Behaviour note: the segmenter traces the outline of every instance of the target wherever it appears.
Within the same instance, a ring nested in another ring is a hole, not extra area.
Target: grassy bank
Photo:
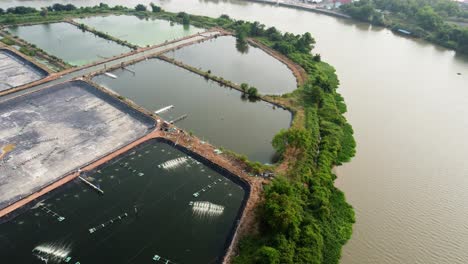
[[[269,98],[274,102],[284,106],[294,112],[294,119],[290,129],[281,131],[273,140],[273,145],[281,157],[281,161],[277,166],[277,177],[265,187],[263,202],[257,211],[259,225],[256,232],[243,237],[235,263],[339,263],[342,247],[351,236],[354,219],[353,209],[346,201],[343,193],[334,187],[335,176],[332,171],[333,167],[349,160],[354,154],[355,145],[352,128],[347,122],[343,115],[346,109],[343,99],[336,91],[339,83],[333,67],[322,61],[318,54],[313,55],[312,51],[315,41],[309,33],[298,35],[280,32],[273,27],[268,28],[257,22],[253,23],[233,20],[226,15],[216,18],[189,15],[185,13],[169,13],[153,6],[151,11],[147,11],[140,7],[136,10],[122,7],[111,8],[105,5],[97,7],[61,10],[36,11],[29,10],[26,14],[5,14],[0,17],[0,23],[22,23],[55,21],[96,14],[132,14],[141,17],[151,17],[165,19],[178,23],[206,28],[219,27],[235,32],[241,45],[245,44],[246,38],[251,38],[281,53],[302,67],[307,74],[307,81],[292,93]]]

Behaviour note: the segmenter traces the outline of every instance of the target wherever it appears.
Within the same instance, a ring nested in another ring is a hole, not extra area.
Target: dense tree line
[[[18,15],[33,14],[38,13],[42,11],[47,10],[47,12],[58,12],[56,13],[65,12],[72,12],[74,11],[82,13],[91,13],[99,11],[111,11],[128,10],[128,8],[118,5],[113,7],[109,7],[106,3],[100,3],[99,5],[86,7],[79,7],[79,8],[72,4],[61,4],[57,3],[50,6],[43,8],[39,10],[35,8],[22,6],[12,7],[5,10],[0,7],[0,15],[9,15],[7,14]]]
[[[237,41],[245,42],[248,36],[252,37],[263,38],[272,44],[272,48],[286,55],[288,55],[296,52],[303,53],[310,53],[315,42],[310,33],[306,33],[302,35],[295,35],[291,33],[287,33],[283,34],[274,27],[267,28],[262,24],[258,22],[247,22],[240,20],[235,22],[229,27],[236,32]],[[224,15],[224,19],[226,19],[226,15]],[[219,18],[223,20],[223,16]]]
[[[341,6],[342,11],[357,19],[375,24],[389,27],[395,30],[400,29],[404,29],[411,32],[413,36],[420,37],[444,46],[464,53],[468,53],[468,28],[460,26],[447,22],[448,18],[468,18],[468,10],[461,7],[458,3],[448,0],[363,0]]]

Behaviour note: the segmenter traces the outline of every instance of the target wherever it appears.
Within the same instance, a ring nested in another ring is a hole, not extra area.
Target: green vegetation
[[[22,53],[31,57],[35,56],[36,55],[36,51],[34,49],[30,49],[26,47],[22,47],[18,50]]]
[[[150,4],[150,5],[152,9],[152,12],[157,13],[157,12],[161,12],[162,10],[162,8],[158,6],[153,3]]]
[[[249,87],[250,86],[246,83],[242,83],[240,87],[243,92],[246,93],[247,93],[247,91]]]
[[[111,8],[104,4],[99,6],[60,11],[49,9],[47,16],[41,16],[38,11],[22,15],[8,14],[0,16],[0,23],[12,23],[46,21],[55,21],[83,15],[112,13],[129,14],[164,19],[174,22],[206,28],[221,27],[235,33],[238,39],[245,41],[249,38],[253,38],[283,54],[304,68],[308,76],[308,81],[291,94],[270,98],[294,112],[295,116],[292,127],[279,133],[273,140],[272,144],[287,166],[272,182],[265,187],[264,201],[258,209],[259,231],[241,240],[239,255],[234,259],[234,263],[339,263],[341,248],[351,236],[354,213],[352,207],[346,203],[343,193],[334,187],[335,176],[332,171],[333,167],[347,161],[354,155],[355,147],[352,129],[342,114],[347,110],[343,99],[336,91],[339,83],[333,67],[321,61],[320,55],[311,53],[315,42],[310,34],[296,35],[289,33],[282,33],[273,27],[268,28],[257,22],[236,21],[225,15],[215,18],[191,15],[182,12],[176,14],[153,8],[147,11],[118,7]],[[272,168],[248,160],[244,157],[237,156],[247,167],[249,172],[257,174]],[[255,98],[260,97],[256,89],[243,83],[238,89]],[[193,68],[190,69],[226,85],[235,86],[231,82]]]
[[[101,3],[99,5],[87,7],[77,7],[71,4],[64,5],[60,4],[55,4],[51,6],[38,10],[34,8],[21,6],[7,9],[7,10],[0,9],[0,24],[32,23],[61,21],[70,18],[90,15],[105,14],[132,14],[138,12],[131,8],[124,7],[119,5],[110,8],[107,4]]]
[[[137,6],[136,4],[135,10],[139,12],[143,12],[147,10],[145,5],[139,4]]]
[[[190,15],[184,12],[180,12],[177,14],[177,18],[182,19],[182,24],[187,26],[190,25]]]
[[[46,17],[48,14],[48,9],[46,8],[41,8],[40,14],[42,17]]]
[[[7,37],[3,37],[0,41],[4,43],[5,44],[10,46],[15,44],[15,42],[11,39]]]
[[[259,98],[258,89],[254,87],[250,87],[247,91],[247,96],[248,94],[249,99],[254,99],[254,100]]]
[[[435,43],[464,53],[468,53],[468,27],[462,27],[449,22],[451,20],[462,20],[468,18],[468,8],[462,8],[456,1],[447,0],[363,0],[341,6],[341,10],[345,13],[357,19],[379,25],[388,27],[394,30],[402,29],[411,32],[411,35],[422,38]]]

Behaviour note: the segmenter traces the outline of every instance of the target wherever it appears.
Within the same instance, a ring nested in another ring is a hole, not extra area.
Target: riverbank
[[[324,9],[322,8],[316,8],[306,4],[279,1],[271,0],[246,0],[246,1],[272,5],[298,9],[327,15],[346,19],[350,19],[351,17],[350,16],[336,11]]]
[[[421,1],[412,6],[402,5],[393,5],[391,0],[376,1],[370,0],[350,3],[340,6],[341,10],[355,19],[379,26],[383,26],[390,29],[398,34],[423,39],[430,42],[461,53],[468,54],[468,28],[448,22],[450,17],[459,15],[463,12],[468,12],[453,1],[443,0],[439,2]]]

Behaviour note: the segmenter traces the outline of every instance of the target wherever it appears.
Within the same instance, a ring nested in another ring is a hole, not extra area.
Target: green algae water
[[[68,63],[75,66],[80,66],[117,55],[124,53],[129,52],[129,48],[108,40],[96,36],[92,33],[85,31],[79,29],[73,25],[68,23],[52,23],[50,24],[41,24],[29,26],[9,27],[8,31],[12,34],[33,44],[50,54],[62,59]]]
[[[180,24],[158,19],[140,18],[135,16],[119,15],[121,16],[112,15],[110,16],[104,16],[90,17],[74,20],[78,23],[82,23],[95,29],[131,43],[139,46],[143,46],[159,44],[177,39],[204,31],[205,30],[192,26],[184,26]]]
[[[98,76],[93,79],[97,83],[113,90],[123,96],[130,99],[139,105],[151,111],[155,111],[170,105],[174,105],[173,109],[161,114],[164,119],[170,121],[185,114],[189,117],[175,124],[188,131],[193,131],[195,135],[217,146],[223,147],[248,156],[251,160],[269,163],[273,161],[275,151],[271,145],[271,141],[275,134],[289,126],[291,119],[290,112],[261,101],[253,103],[242,99],[239,91],[223,87],[198,75],[166,62],[156,59],[151,59],[127,67],[131,71],[119,69],[112,72],[118,79],[112,79],[105,75]]]
[[[287,66],[262,50],[250,45],[244,48],[239,48],[234,37],[226,36],[181,48],[181,49],[166,53],[167,56],[183,62],[188,65],[200,68],[206,71],[210,70],[212,74],[234,82],[238,84],[242,83],[246,83],[257,88],[261,94],[272,94],[277,95],[292,92],[297,86],[296,80],[294,76]]]
[[[210,263],[218,261],[222,256],[239,212],[245,193],[244,189],[227,178],[184,153],[164,143],[152,141],[103,166],[93,174],[84,177],[105,191],[102,196],[79,180],[65,186],[44,200],[35,202],[33,207],[9,222],[0,225],[0,258],[8,263],[65,263],[99,264],[106,263],[164,263],[168,260],[172,263]],[[159,255],[159,260],[152,260]],[[198,197],[194,197],[194,193],[198,193]]]

